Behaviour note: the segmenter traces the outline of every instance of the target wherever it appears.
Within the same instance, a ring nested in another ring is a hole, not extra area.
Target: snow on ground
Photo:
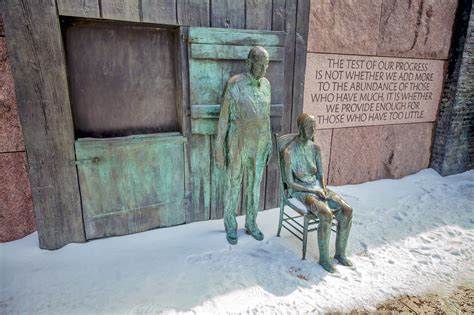
[[[201,222],[126,236],[97,240],[82,244],[71,244],[57,251],[39,250],[36,233],[17,241],[0,244],[0,313],[63,314],[147,314],[184,312],[209,313],[290,313],[315,311],[320,312],[360,308],[373,309],[376,304],[390,298],[405,294],[446,293],[460,284],[474,282],[474,171],[442,178],[434,171],[429,169],[399,180],[383,180],[357,185],[334,187],[354,208],[353,228],[349,242],[349,255],[356,267],[350,268],[337,265],[338,274],[328,274],[317,263],[316,233],[310,233],[307,260],[301,260],[301,242],[284,230],[280,239],[275,236],[278,222],[278,209],[261,212],[257,219],[266,237],[259,243],[243,232],[243,217],[239,217],[239,243],[235,246],[227,245],[222,220]],[[334,234],[331,241],[334,251]]]

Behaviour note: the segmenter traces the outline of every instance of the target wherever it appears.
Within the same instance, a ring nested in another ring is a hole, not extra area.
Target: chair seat
[[[290,203],[293,209],[303,215],[308,213],[308,209],[302,202],[295,198],[290,198],[289,200],[288,198],[288,203]]]

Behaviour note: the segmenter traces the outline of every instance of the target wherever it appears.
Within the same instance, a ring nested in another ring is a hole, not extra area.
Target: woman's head
[[[315,117],[306,113],[303,113],[298,117],[297,122],[300,137],[304,138],[305,139],[313,139],[316,127],[316,122]]]

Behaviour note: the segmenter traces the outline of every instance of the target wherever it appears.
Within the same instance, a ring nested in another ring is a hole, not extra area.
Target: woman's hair
[[[300,114],[297,120],[297,124],[300,135],[301,134],[306,126],[311,123],[315,124],[315,120],[314,116],[311,115],[306,113],[301,113],[303,114]]]

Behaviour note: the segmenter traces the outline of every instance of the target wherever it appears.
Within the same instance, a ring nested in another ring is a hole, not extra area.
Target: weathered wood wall
[[[85,241],[77,174],[75,164],[73,124],[68,90],[65,61],[59,21],[55,2],[51,0],[2,1],[8,51],[10,56],[15,83],[18,110],[23,132],[29,168],[29,177],[31,186],[40,247],[50,249],[59,248],[70,242],[81,242]]]
[[[1,0],[5,14],[5,25],[9,46],[17,89],[18,106],[24,133],[30,168],[30,173],[41,248],[56,249],[70,242],[80,242],[85,240],[76,169],[74,165],[74,130],[69,98],[59,16],[67,16],[162,24],[180,26],[175,44],[179,66],[176,71],[178,82],[178,111],[183,115],[177,118],[183,134],[188,140],[185,157],[188,162],[204,147],[209,148],[209,156],[198,156],[199,165],[186,164],[187,191],[186,222],[222,218],[222,209],[212,208],[211,192],[212,144],[210,137],[191,134],[191,110],[190,105],[187,27],[211,27],[281,31],[286,32],[284,71],[284,102],[281,131],[285,133],[295,130],[295,119],[302,109],[302,99],[310,0],[96,0]],[[274,153],[262,186],[262,207],[267,209],[278,205],[278,169]],[[215,190],[214,195],[221,194]]]

